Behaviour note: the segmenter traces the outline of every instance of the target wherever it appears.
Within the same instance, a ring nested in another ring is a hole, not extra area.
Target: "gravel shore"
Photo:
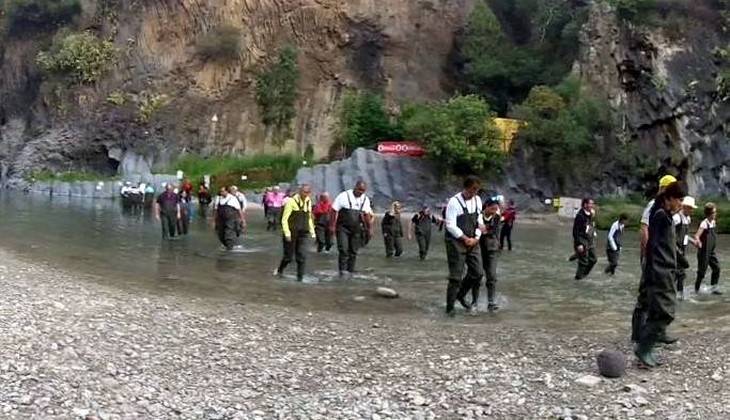
[[[730,331],[685,333],[680,343],[660,352],[667,365],[649,372],[636,369],[632,359],[625,378],[592,382],[585,375],[597,375],[594,356],[604,348],[630,352],[625,330],[607,334],[571,334],[515,328],[489,322],[487,315],[482,323],[405,316],[375,317],[326,313],[304,313],[276,306],[242,304],[229,300],[199,299],[183,295],[159,295],[144,290],[120,289],[103,285],[83,275],[63,272],[40,263],[32,264],[0,250],[0,352],[0,418],[19,419],[315,419],[550,418],[595,419],[599,418],[730,419],[728,346]]]

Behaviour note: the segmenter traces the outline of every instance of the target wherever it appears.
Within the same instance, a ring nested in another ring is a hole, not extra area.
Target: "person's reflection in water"
[[[216,278],[222,283],[232,283],[235,278],[239,275],[238,268],[239,268],[235,259],[228,257],[227,259],[225,256],[221,256],[216,259],[215,269],[216,271]]]
[[[181,279],[180,273],[185,269],[185,265],[184,256],[178,246],[172,242],[162,242],[159,248],[157,271],[157,279],[163,281],[176,281]]]

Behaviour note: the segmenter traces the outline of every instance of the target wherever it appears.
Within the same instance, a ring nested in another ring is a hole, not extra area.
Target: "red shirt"
[[[325,202],[320,201],[313,207],[312,211],[315,218],[315,219],[321,217],[319,216],[328,215],[332,210],[332,202],[329,201]]]
[[[517,213],[515,208],[513,207],[508,207],[504,212],[502,217],[505,224],[507,224],[512,225],[516,219],[516,215]]]
[[[181,186],[181,189],[190,195],[192,195],[191,194],[193,190],[193,186],[191,182],[187,181],[185,182],[183,182]]]

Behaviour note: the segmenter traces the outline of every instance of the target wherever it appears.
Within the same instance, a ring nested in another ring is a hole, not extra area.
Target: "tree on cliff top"
[[[379,141],[387,139],[401,139],[401,134],[398,126],[392,123],[388,114],[382,97],[376,94],[368,92],[348,92],[344,98],[339,116],[337,139],[339,144],[343,146],[346,152],[350,152],[359,147],[369,148],[375,146]]]
[[[258,75],[256,83],[256,99],[261,111],[262,120],[266,126],[274,129],[277,141],[282,142],[290,133],[290,122],[296,115],[295,103],[297,98],[297,87],[300,74],[297,62],[297,50],[291,46],[287,46],[281,49],[277,61]]]

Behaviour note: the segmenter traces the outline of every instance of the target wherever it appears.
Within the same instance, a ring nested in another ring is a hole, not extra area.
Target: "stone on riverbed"
[[[591,375],[586,375],[577,379],[576,382],[580,384],[584,385],[588,387],[593,387],[597,385],[602,382],[602,379],[599,377]]]
[[[376,294],[379,296],[387,298],[391,298],[391,299],[399,297],[398,292],[393,289],[384,287],[378,287],[376,290]]]
[[[600,374],[605,377],[612,378],[617,378],[621,377],[625,374],[626,362],[626,357],[622,352],[607,350],[602,350],[597,357],[597,363]]]

